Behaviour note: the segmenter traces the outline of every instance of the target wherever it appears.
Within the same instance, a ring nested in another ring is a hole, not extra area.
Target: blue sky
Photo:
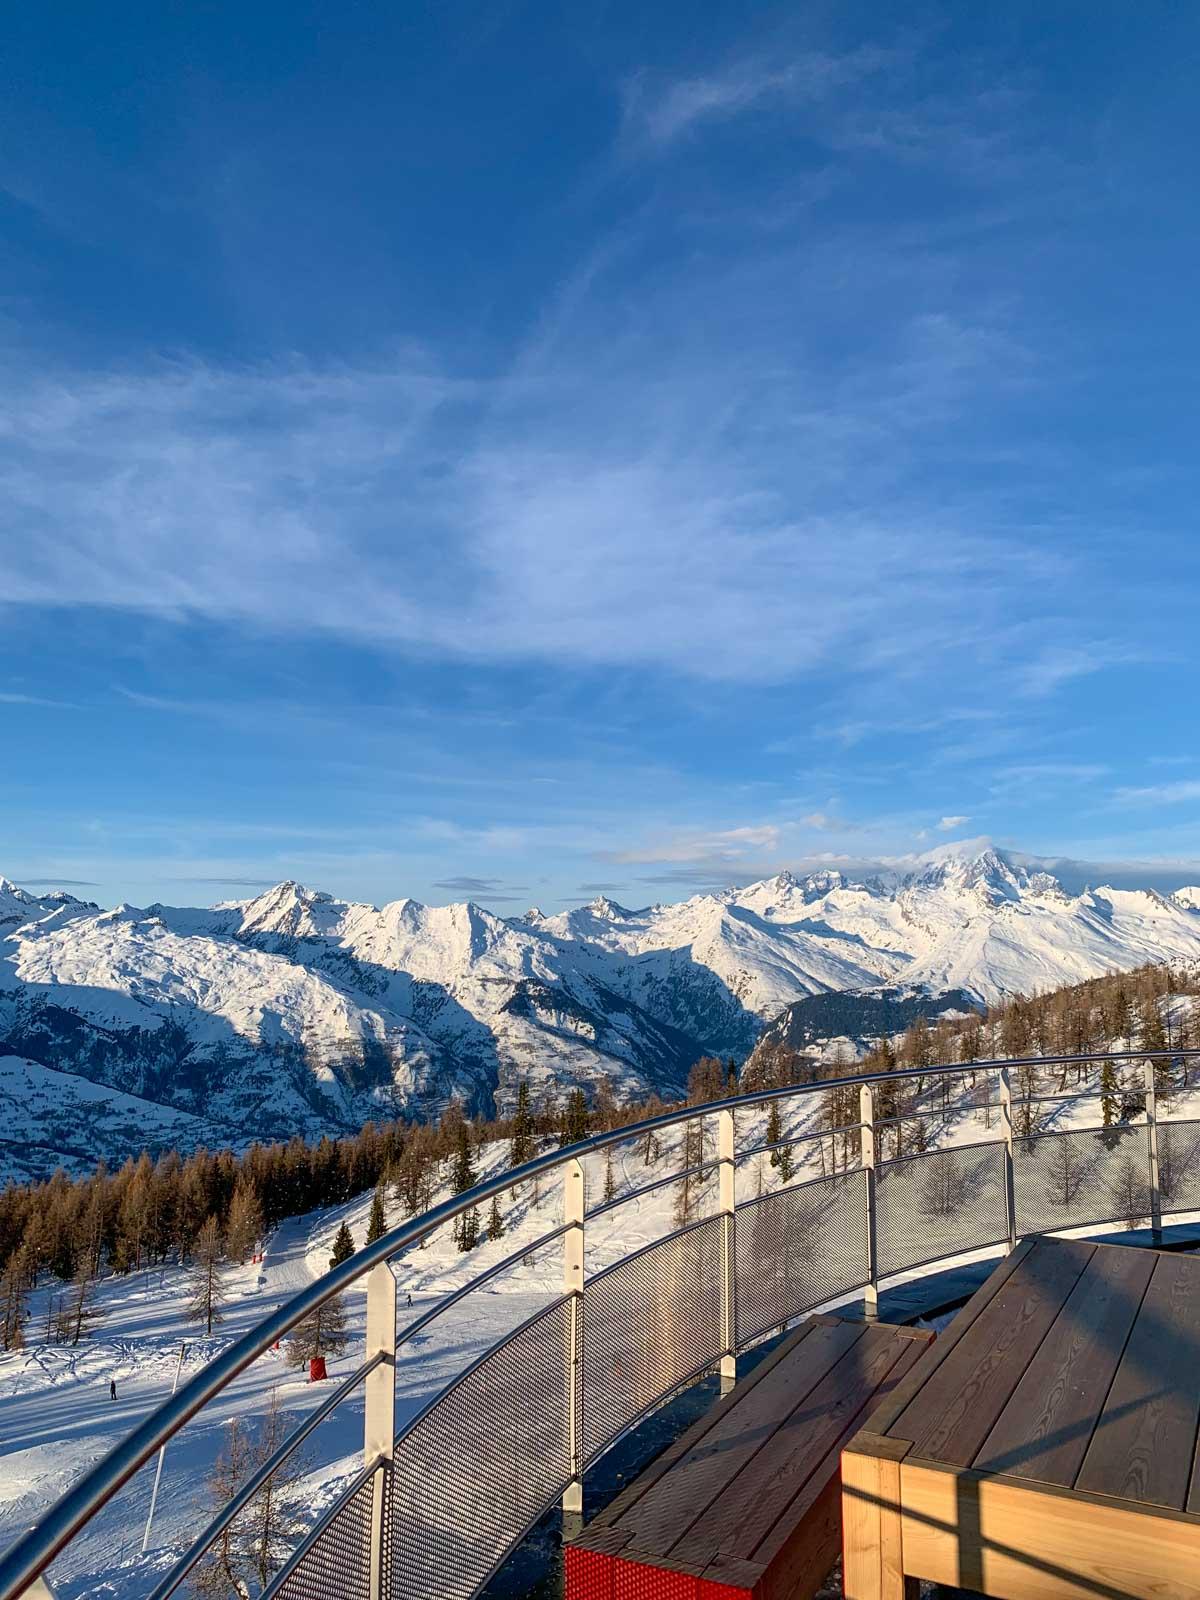
[[[504,911],[609,893],[635,904],[830,856],[895,856],[968,835],[1111,866],[1152,860],[1158,881],[1195,881],[1200,853],[1200,751],[1196,750],[1196,387],[1200,237],[1194,193],[1200,17],[1191,7],[283,5],[26,7],[8,20],[0,124],[0,871],[27,883],[71,880],[100,900],[210,901],[291,875],[355,898],[475,898]]]

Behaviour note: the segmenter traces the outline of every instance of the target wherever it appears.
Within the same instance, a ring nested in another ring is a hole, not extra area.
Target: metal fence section
[[[390,1551],[391,1594],[397,1600],[469,1600],[527,1529],[562,1493],[570,1477],[567,1386],[568,1299],[563,1298],[538,1313],[466,1371],[397,1437],[394,1451]]]
[[[1017,1230],[1021,1236],[1116,1221],[1137,1225],[1151,1218],[1150,1172],[1147,1130],[1144,1124],[1036,1135],[1014,1141],[1014,1178]]]
[[[735,1280],[736,1338],[739,1349],[771,1330],[821,1304],[863,1287],[867,1281],[867,1205],[866,1176],[861,1168],[847,1173],[814,1179],[771,1192],[739,1205],[736,1212]]]
[[[390,1475],[382,1465],[364,1477],[317,1527],[264,1592],[263,1600],[329,1600],[333,1594],[340,1600],[371,1600],[371,1540],[372,1506],[376,1474],[382,1474],[385,1506],[389,1497]]]
[[[591,1278],[584,1288],[582,1326],[582,1431],[585,1466],[650,1409],[693,1376],[716,1364],[722,1353],[721,1305],[723,1220],[716,1215],[662,1239]]]
[[[877,1267],[881,1278],[914,1269],[965,1249],[981,1248],[1005,1242],[1008,1235],[1003,1142],[950,1147],[878,1163],[876,1171]]]
[[[1159,1153],[1159,1170],[1163,1212],[1200,1211],[1200,1121],[1181,1121],[1177,1122],[1160,1122],[1158,1129]]]

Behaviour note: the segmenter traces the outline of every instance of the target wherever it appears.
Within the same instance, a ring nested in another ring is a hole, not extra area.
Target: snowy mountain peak
[[[328,932],[346,906],[324,892],[312,890],[292,880],[285,880],[242,906],[241,936],[268,933],[295,935],[320,935]]]
[[[843,873],[837,869],[828,869],[806,875],[801,886],[806,899],[816,899],[846,886],[848,881]]]
[[[606,1081],[619,1099],[680,1092],[700,1054],[745,1056],[766,1024],[803,997],[903,986],[906,993],[966,992],[975,1002],[1038,992],[1153,961],[1200,963],[1200,886],[1164,895],[1144,889],[1102,889],[1069,896],[1050,872],[1034,871],[982,839],[858,870],[829,866],[799,879],[785,872],[748,886],[631,911],[604,895],[570,911],[505,918],[467,902],[435,907],[405,898],[381,907],[346,902],[288,880],[248,900],[212,909],[122,906],[110,912],[4,885],[0,890],[0,1052],[166,1107],[171,1117],[217,1118],[228,1140],[353,1127],[370,1117],[429,1113],[457,1094],[473,1109],[511,1106],[518,1081],[527,1081],[536,1101]],[[51,1153],[62,1136],[50,1103],[39,1111]]]
[[[924,888],[942,888],[975,893],[996,902],[1015,899],[1029,878],[1023,869],[1015,869],[1007,858],[986,839],[942,847],[918,858],[909,882]]]
[[[629,919],[634,913],[601,893],[584,907],[596,917],[611,921],[624,921]]]

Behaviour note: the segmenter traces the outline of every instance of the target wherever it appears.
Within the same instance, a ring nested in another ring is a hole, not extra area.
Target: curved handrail
[[[897,1083],[939,1075],[959,1076],[980,1071],[1127,1061],[1176,1061],[1200,1057],[1200,1047],[1002,1058],[846,1075],[681,1106],[538,1156],[519,1167],[495,1174],[390,1231],[295,1295],[231,1345],[150,1414],[64,1494],[52,1508],[0,1558],[0,1600],[15,1600],[84,1526],[145,1462],[233,1379],[302,1320],[373,1269],[467,1211],[513,1187],[575,1160],[645,1134],[723,1111],[744,1109],[782,1099],[881,1082]]]

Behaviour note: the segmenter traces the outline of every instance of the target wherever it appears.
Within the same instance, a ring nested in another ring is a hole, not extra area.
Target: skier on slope
[[[114,1402],[117,1397],[117,1392],[115,1378],[110,1380],[110,1397]]]

